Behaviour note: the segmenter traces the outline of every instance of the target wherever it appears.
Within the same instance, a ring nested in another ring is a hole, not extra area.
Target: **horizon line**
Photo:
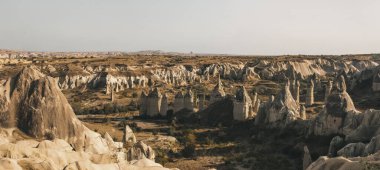
[[[87,50],[71,51],[70,50],[64,51],[53,51],[45,50],[47,51],[41,50],[35,50],[13,49],[4,49],[0,48],[0,52],[9,51],[14,52],[18,52],[39,53],[125,53],[128,55],[129,52],[132,55],[131,53],[141,53],[156,52],[161,53],[164,55],[175,55],[174,53],[176,53],[179,55],[208,55],[212,55],[217,56],[215,55],[228,56],[345,56],[366,55],[379,55],[380,53],[380,52],[358,53],[335,54],[301,54],[303,53],[295,54],[239,54],[219,53],[197,52],[190,51],[190,52],[169,51],[159,50],[148,50],[126,51],[119,50],[101,51],[91,50],[85,51]]]

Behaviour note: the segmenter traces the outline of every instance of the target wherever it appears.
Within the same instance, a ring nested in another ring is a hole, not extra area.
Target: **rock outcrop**
[[[198,111],[201,111],[205,109],[205,94],[201,94],[198,98],[199,98],[198,101],[199,99],[198,106]]]
[[[350,96],[346,91],[346,86],[344,78],[341,75],[335,82],[335,86],[334,86],[330,95],[329,95],[325,104],[325,108],[319,114],[314,121],[311,129],[310,130],[316,135],[344,134],[348,134],[359,126],[360,122],[360,116],[357,115],[361,114],[356,110],[352,100]]]
[[[329,95],[331,94],[332,86],[332,81],[329,80],[326,85],[325,88],[325,100],[324,100],[326,104]]]
[[[127,125],[124,128],[123,132],[123,136],[122,141],[124,145],[127,145],[132,143],[133,144],[137,142],[135,141],[137,141],[135,136],[131,128]]]
[[[147,106],[146,104],[147,110],[147,116],[153,117],[158,115],[160,113],[161,103],[162,96],[158,89],[159,88],[155,88],[148,94],[147,101]]]
[[[335,157],[336,155],[337,157],[337,153],[339,149],[343,148],[344,144],[344,140],[343,138],[339,136],[335,136],[331,141],[329,147],[328,155],[331,156]]]
[[[133,145],[132,149],[136,150],[140,150],[144,157],[129,153],[123,147],[123,143],[113,141],[112,137],[106,132],[104,138],[99,134],[90,130],[81,123],[77,118],[68,102],[61,92],[56,81],[52,78],[41,73],[32,67],[26,67],[18,74],[10,79],[5,85],[0,87],[0,98],[2,103],[1,114],[1,126],[11,128],[0,128],[0,168],[11,169],[79,169],[83,168],[96,169],[136,169],[153,167],[156,169],[164,169],[161,165],[154,163],[154,152],[152,148],[140,142]],[[127,126],[124,131],[124,135],[123,139],[125,143],[130,142],[135,143],[136,140],[131,129]],[[128,162],[126,158],[137,158],[143,159],[133,159],[138,163]],[[24,133],[30,136],[22,135],[15,135]],[[37,139],[24,139],[32,137]],[[148,164],[146,164],[140,161],[144,161]],[[145,160],[148,157],[149,161]],[[43,140],[45,138],[50,140]]]
[[[270,123],[271,124],[284,125],[293,121],[299,118],[300,118],[299,109],[299,107],[297,103],[292,96],[289,87],[289,81],[288,81],[285,86],[283,90],[273,99],[261,105],[258,113],[255,120],[255,124],[266,124]]]
[[[304,150],[303,163],[303,170],[306,170],[308,166],[312,163],[312,161],[309,150],[307,146],[304,146]]]
[[[161,116],[166,116],[168,111],[168,106],[169,108],[168,103],[169,105],[168,99],[166,94],[163,94],[163,96],[161,100],[160,113]]]
[[[193,93],[190,88],[189,88],[186,93],[184,97],[184,108],[187,110],[192,112],[193,110],[194,112],[194,100]]]
[[[240,86],[237,91],[236,94],[233,107],[233,116],[234,120],[242,121],[248,119],[251,114],[252,116],[253,108],[251,99],[249,96],[244,86]]]
[[[185,108],[184,103],[184,97],[182,92],[178,92],[175,96],[174,103],[173,102],[174,108],[173,110],[174,112],[175,113]]]
[[[44,138],[47,134],[52,134],[58,138],[64,139],[75,146],[78,149],[83,146],[86,129],[76,117],[72,109],[67,100],[60,90],[55,79],[44,75],[32,67],[25,67],[20,73],[8,80],[2,88],[2,94],[0,94],[2,100],[1,120],[0,125],[4,127],[16,127],[31,136],[38,138]]]
[[[220,76],[218,78],[218,82],[216,86],[214,88],[210,95],[210,104],[214,103],[214,102],[222,100],[225,96],[226,95],[223,88],[223,84],[221,83]]]
[[[305,102],[306,106],[312,106],[314,103],[314,84],[313,80],[311,80],[308,88],[307,89],[306,100]]]
[[[145,91],[142,91],[140,96],[139,103],[140,103],[139,106],[139,111],[140,115],[145,115],[147,114],[148,98],[147,93],[146,95]]]

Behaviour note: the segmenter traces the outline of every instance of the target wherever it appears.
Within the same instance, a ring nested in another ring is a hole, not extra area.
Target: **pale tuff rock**
[[[194,107],[193,94],[190,88],[187,91],[187,92],[184,97],[184,107],[185,109],[190,111],[194,111]]]
[[[260,99],[257,99],[253,107],[253,114],[256,114],[258,113],[260,107],[261,101]],[[254,116],[256,115],[252,115]]]
[[[274,101],[275,97],[272,95],[271,95],[268,102],[271,103]]]
[[[243,72],[242,79],[244,81],[259,80],[260,78],[260,76],[254,71],[254,67],[247,67],[247,66],[243,68]]]
[[[369,141],[373,137],[380,135],[379,120],[380,122],[380,110],[376,110],[371,109],[367,110],[362,114],[359,114],[356,119],[360,122],[360,125],[355,129],[348,134],[346,136],[346,140],[350,142]]]
[[[257,124],[276,123],[278,125],[285,125],[299,118],[300,118],[299,110],[299,107],[297,103],[293,98],[290,91],[289,86],[289,81],[285,86],[283,90],[273,99],[272,99],[268,102],[263,104],[260,108],[255,121],[255,124]]]
[[[158,115],[160,113],[161,101],[162,96],[158,89],[159,88],[154,88],[154,90],[149,93],[147,101],[147,116],[151,116],[152,117]]]
[[[218,83],[214,88],[210,95],[210,104],[211,104],[217,101],[222,100],[225,96],[226,95],[223,89],[223,84],[221,82],[220,77],[218,77]]]
[[[311,158],[310,153],[307,146],[304,146],[304,150],[303,163],[303,170],[306,170],[307,168],[312,162]]]
[[[81,86],[79,85],[85,85],[93,89],[105,89],[107,95],[111,92],[110,86],[113,85],[114,90],[118,92],[118,91],[122,91],[129,88],[141,87],[145,87],[146,86],[147,78],[144,76],[114,76],[107,72],[100,72],[87,76],[78,76],[78,79],[74,76],[72,76],[60,77],[59,85],[62,89],[66,89],[68,85],[74,84],[71,82],[74,82],[77,84],[68,87],[71,88],[76,88]]]
[[[151,71],[151,73],[156,81],[159,82],[166,84],[170,84],[176,86],[185,86],[189,84],[187,83],[192,83],[197,80],[197,81],[201,81],[201,76],[196,73],[200,70],[194,67],[188,68],[182,65],[176,65],[176,66],[163,69],[156,69]]]
[[[161,104],[160,113],[161,116],[165,116],[167,115],[168,107],[168,99],[166,94],[164,94],[161,100]]]
[[[108,133],[107,131],[104,135],[104,139],[109,149],[114,152],[122,149],[124,145],[124,143],[122,142],[117,142],[113,141],[112,137],[108,134]]]
[[[252,105],[254,106],[255,105],[258,98],[258,96],[257,92],[255,92],[252,98]]]
[[[22,71],[10,80],[9,84],[3,87],[1,93],[6,92],[0,95],[3,103],[1,112],[2,122],[0,122],[1,126],[13,127],[17,127],[27,134],[34,137],[43,138],[46,132],[53,133],[56,137],[67,140],[71,144],[73,144],[79,148],[83,144],[85,128],[82,124],[76,117],[71,107],[57,85],[55,79],[44,75],[32,67],[31,68],[25,67]]]
[[[72,89],[76,88],[85,87],[90,83],[95,76],[96,75],[77,75],[69,76],[67,75],[63,77],[59,77],[57,83],[58,81],[58,87],[59,85],[60,89]]]
[[[147,114],[148,98],[146,93],[144,92],[146,91],[142,91],[140,97],[139,101],[140,103],[139,112],[140,110],[140,115],[145,115]]]
[[[294,77],[298,79],[303,79],[310,76],[315,75],[319,76],[331,75],[339,70],[343,70],[347,72],[355,72],[363,70],[369,67],[377,66],[378,64],[372,61],[336,61],[324,59],[306,59],[302,61],[281,61],[259,60],[256,64],[252,65],[252,63],[240,64],[233,64],[227,63],[213,64],[205,66],[200,68],[199,74],[204,75],[210,74],[214,76],[220,74],[223,78],[227,79],[236,80],[242,80],[247,79],[247,71],[254,71],[254,68],[258,68],[259,71],[257,73],[261,79],[284,79]],[[291,74],[283,74],[288,71]],[[319,84],[316,84],[317,89],[318,88]]]
[[[331,141],[329,147],[328,155],[333,157],[337,156],[337,151],[340,149],[344,146],[344,140],[343,138],[339,136],[335,136]]]
[[[136,143],[135,143],[132,148],[129,149],[128,154],[127,160],[129,161],[142,159],[145,158],[149,159],[154,160],[155,156],[155,154],[152,148],[141,141],[140,141]]]
[[[244,86],[240,86],[236,93],[233,109],[233,116],[234,120],[236,120],[240,121],[248,119],[251,114],[252,116],[253,109],[252,102]]]
[[[334,86],[330,95],[328,96],[325,107],[317,117],[314,121],[312,130],[315,135],[343,134],[348,134],[359,125],[360,121],[360,116],[357,115],[359,114],[356,110],[352,100],[348,93],[346,92],[346,88],[344,79],[341,75],[335,82],[335,86]]]
[[[123,132],[123,136],[122,141],[125,146],[126,146],[131,143],[133,144],[136,143],[136,138],[131,128],[127,125],[124,128]]]
[[[185,105],[184,107],[184,97],[182,93],[183,92],[179,92],[175,95],[174,104],[173,102],[174,107],[174,111],[173,109],[174,113],[175,113],[183,109],[184,109]]]
[[[17,127],[30,136],[38,138],[56,138],[51,141],[44,140],[40,142],[31,139],[24,141],[20,141],[20,135],[12,136],[18,133],[18,129],[12,128],[4,130],[0,128],[0,154],[9,159],[8,163],[12,163],[9,168],[8,164],[6,168],[39,169],[67,169],[76,168],[70,163],[86,161],[93,165],[88,167],[98,166],[102,168],[111,169],[116,169],[116,162],[124,162],[129,168],[139,169],[139,167],[130,165],[126,160],[128,156],[124,151],[122,142],[114,142],[112,138],[107,132],[103,139],[100,134],[90,130],[81,123],[76,117],[66,99],[59,89],[57,84],[53,78],[44,75],[33,68],[24,68],[21,72],[11,79],[11,83],[6,83],[0,89],[0,98],[3,103],[8,105],[1,110],[2,117],[9,117],[6,119],[2,119],[1,126]],[[134,146],[135,150],[141,150],[143,155],[150,159],[154,159],[154,150],[141,142]],[[131,129],[126,127],[125,140],[135,142],[136,140]],[[137,155],[128,155],[134,157]]]
[[[314,85],[313,80],[311,80],[309,86],[307,90],[306,99],[306,106],[310,106],[314,104]]]
[[[355,159],[353,158],[347,158],[341,157],[329,158],[326,156],[322,156],[320,157],[307,168],[307,170],[322,170],[320,169],[327,170],[348,170],[346,169],[355,170],[362,170],[363,168],[363,162],[367,160],[368,164],[377,164],[374,162],[368,161],[369,160],[378,160],[380,155],[376,154],[378,155],[371,156],[367,158],[360,158],[360,157]]]
[[[142,159],[136,160],[130,163],[126,160],[128,156],[123,152],[114,151],[101,154],[97,154],[86,152],[73,151],[73,148],[67,143],[64,140],[56,139],[52,141],[44,140],[40,142],[33,140],[32,141],[38,144],[27,145],[31,139],[30,139],[25,142],[22,140],[15,143],[5,143],[0,146],[0,154],[4,156],[0,160],[0,169],[7,169],[11,170],[26,169],[40,170],[41,169],[58,170],[62,169],[67,170],[92,169],[98,170],[107,169],[115,170],[140,169],[147,169],[151,168],[158,169],[167,169],[151,160],[147,160],[144,154],[147,154],[149,158],[154,158],[153,152],[150,147],[143,144],[139,146],[135,146],[136,150],[142,150]],[[108,134],[106,134],[106,141],[110,144],[114,143]],[[129,155],[129,157],[134,156],[138,156],[136,155]],[[13,138],[13,136],[8,136],[9,138]]]
[[[380,67],[378,65],[377,67],[367,68],[363,70],[352,75],[351,77],[349,89],[351,90],[355,90],[359,87],[356,87],[363,84],[368,84],[368,82],[372,82],[372,90],[376,90],[377,88],[373,81],[378,78],[375,78],[378,76],[379,70]],[[377,83],[377,80],[376,81]]]
[[[319,75],[315,74],[314,73],[311,77],[312,82],[313,80],[314,86],[314,90],[320,91],[321,89],[322,91],[322,83]]]
[[[366,156],[372,154],[373,154],[380,150],[380,135],[377,136],[372,138],[370,141],[365,147],[364,151],[362,155]]]
[[[333,148],[330,155],[335,157],[336,149],[342,148],[338,152],[337,150],[337,155],[346,157],[350,157],[365,156],[373,154],[379,151],[380,147],[380,135],[377,136],[373,137],[368,144],[365,144],[361,142],[355,143],[350,143],[343,147],[342,146],[344,143],[342,138],[336,138],[338,137],[333,138],[333,139],[330,144],[331,149],[333,144]]]
[[[325,102],[327,102],[327,99],[331,92],[332,88],[332,81],[329,80],[326,85],[325,88]]]
[[[294,92],[295,96],[294,96],[297,103],[299,104],[300,102],[300,83],[297,79],[294,91],[296,92]]]
[[[261,100],[259,99],[258,98],[258,94],[255,92],[252,98],[252,111],[249,117],[255,117],[259,110],[260,104],[261,104]]]
[[[345,146],[336,153],[340,156],[348,157],[352,157],[361,156],[364,151],[365,145],[364,143],[353,143],[349,144]]]
[[[307,118],[306,113],[306,109],[304,105],[300,105],[300,118],[304,120],[308,119]]]

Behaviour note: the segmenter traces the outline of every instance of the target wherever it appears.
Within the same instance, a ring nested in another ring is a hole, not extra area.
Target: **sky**
[[[347,54],[380,53],[380,1],[376,0],[214,0],[0,0],[0,49],[5,49],[39,51],[124,51],[128,52],[144,50],[159,50],[175,52],[212,53],[225,54],[276,55],[299,54]]]

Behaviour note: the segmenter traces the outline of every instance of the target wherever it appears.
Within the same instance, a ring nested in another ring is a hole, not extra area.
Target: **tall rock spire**
[[[329,80],[326,85],[325,88],[326,86],[325,91],[325,102],[327,102],[327,99],[331,92],[332,88],[332,82],[333,81]]]
[[[248,119],[249,116],[252,115],[253,109],[253,107],[251,99],[248,94],[244,86],[240,86],[237,91],[236,94],[234,102],[233,115],[234,120],[236,120],[240,121]]]
[[[210,98],[210,104],[211,104],[224,98],[226,94],[225,93],[223,87],[223,85],[220,79],[220,75],[219,74],[218,79],[217,85],[216,85],[211,93]]]
[[[312,106],[314,103],[314,84],[313,80],[310,80],[310,85],[308,89],[307,88],[306,101],[306,106]]]

